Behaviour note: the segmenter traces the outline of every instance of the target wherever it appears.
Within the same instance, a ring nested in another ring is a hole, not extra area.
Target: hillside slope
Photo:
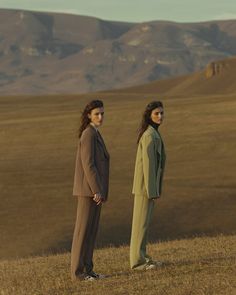
[[[142,93],[138,90],[133,93],[108,92],[77,96],[13,97],[0,97],[0,180],[0,221],[1,243],[0,258],[21,257],[26,255],[61,251],[70,249],[76,211],[76,199],[72,197],[72,187],[80,112],[87,101],[94,98],[103,99],[105,104],[105,121],[101,131],[111,156],[110,192],[108,202],[103,206],[100,230],[98,241],[100,246],[109,245],[119,245],[129,242],[133,203],[133,198],[131,194],[136,147],[136,133],[144,107],[150,100],[162,98],[164,103],[166,118],[161,130],[166,146],[167,162],[163,195],[156,205],[152,228],[150,235],[151,240],[172,239],[199,234],[232,233],[236,228],[235,212],[236,208],[235,196],[236,138],[236,94],[184,96],[169,96],[155,95],[149,91]]]
[[[165,79],[146,84],[139,86],[115,90],[118,92],[121,93],[142,93],[144,94],[149,93],[166,95],[175,96],[202,95],[206,95],[229,94],[236,93],[236,57],[232,57],[225,59],[211,62],[207,65],[203,71],[194,73],[189,75],[182,76],[170,79]]]
[[[78,282],[72,283],[70,280],[70,259],[69,254],[21,259],[13,261],[4,261],[0,262],[0,293],[4,295],[44,295],[48,294],[53,295],[72,295],[83,294],[90,295],[94,294],[103,295],[122,295],[126,294],[133,295],[163,295],[167,294],[176,295],[190,294],[195,295],[203,294],[208,295],[212,294],[217,295],[234,295],[236,291],[235,270],[236,272],[235,257],[235,250],[236,236],[217,236],[219,237],[209,238],[205,237],[161,243],[149,245],[149,253],[158,260],[163,261],[164,265],[156,270],[150,271],[131,271],[129,267],[129,248],[125,247],[96,250],[94,259],[96,271],[107,275],[107,278],[94,282]]]

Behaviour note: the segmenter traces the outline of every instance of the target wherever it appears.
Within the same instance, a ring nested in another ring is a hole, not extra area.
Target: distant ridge
[[[106,21],[91,17],[75,15],[0,9],[0,95],[23,94],[75,94],[127,87],[151,82],[157,80],[189,74],[203,69],[211,62],[227,58],[236,55],[236,20],[203,22],[199,23],[178,23],[167,21],[154,21],[142,23],[126,23],[111,21]]]

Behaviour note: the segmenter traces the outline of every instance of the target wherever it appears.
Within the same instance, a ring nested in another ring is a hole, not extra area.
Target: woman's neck
[[[159,126],[160,125],[152,121],[148,124],[150,125],[156,130],[158,130]]]

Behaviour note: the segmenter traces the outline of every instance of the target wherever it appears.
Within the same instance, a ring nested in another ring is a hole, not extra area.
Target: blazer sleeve
[[[154,140],[151,135],[148,135],[143,138],[142,147],[143,170],[144,178],[144,183],[146,190],[148,198],[154,198],[158,197],[156,179],[158,164],[159,159],[157,158],[157,154],[155,150],[155,144]]]
[[[102,192],[102,187],[101,182],[98,171],[95,164],[95,155],[96,141],[96,137],[94,133],[90,132],[84,132],[84,133],[81,138],[81,147],[80,145],[81,153],[81,160],[86,179],[90,187],[93,194]]]

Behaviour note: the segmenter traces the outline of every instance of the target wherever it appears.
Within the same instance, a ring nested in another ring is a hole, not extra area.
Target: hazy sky
[[[207,20],[226,19],[236,19],[236,0],[0,0],[0,8],[13,8],[33,10],[48,11],[63,12],[91,16],[95,16],[102,19],[138,22],[154,20],[169,20],[183,22],[195,22]]]

